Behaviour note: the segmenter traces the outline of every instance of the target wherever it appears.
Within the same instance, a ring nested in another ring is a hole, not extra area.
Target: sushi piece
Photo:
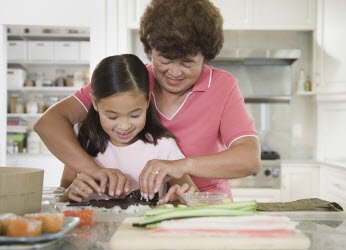
[[[0,217],[0,233],[1,231],[0,235],[6,235],[8,225],[10,220],[12,220],[17,219],[22,217],[15,215],[17,214],[11,213],[4,213],[6,214],[1,214]]]
[[[27,237],[40,236],[42,233],[42,221],[38,220],[29,219],[21,217],[19,217],[19,218],[7,220],[6,236],[13,237]]]
[[[64,218],[64,214],[62,213],[34,213],[30,214],[25,214],[24,217],[29,219],[33,219],[42,221],[42,229],[43,233],[55,233],[61,230],[63,223]]]
[[[76,217],[80,218],[79,228],[80,227],[85,226],[90,226],[94,224],[94,210],[88,209],[75,209],[71,210],[66,210],[64,211],[64,215],[67,217]]]

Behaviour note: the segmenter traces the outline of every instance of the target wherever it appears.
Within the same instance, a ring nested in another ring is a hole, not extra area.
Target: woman
[[[141,192],[152,198],[166,176],[179,178],[186,174],[190,175],[200,191],[226,192],[231,197],[227,179],[239,178],[256,173],[260,167],[260,149],[257,135],[253,123],[246,110],[236,79],[229,73],[207,66],[206,63],[214,58],[222,48],[223,42],[222,18],[218,9],[209,0],[152,0],[144,12],[140,25],[140,37],[146,53],[151,59],[151,64],[147,65],[150,79],[151,96],[160,120],[175,136],[178,145],[186,158],[174,161],[152,160],[147,163],[139,178]],[[117,181],[123,181],[114,171],[100,168],[96,163],[80,146],[73,133],[72,124],[85,120],[87,108],[91,105],[90,84],[53,107],[45,113],[35,126],[35,130],[53,153],[67,165],[79,172],[85,172],[100,182],[100,191],[104,191],[108,181],[110,191],[114,191]]]

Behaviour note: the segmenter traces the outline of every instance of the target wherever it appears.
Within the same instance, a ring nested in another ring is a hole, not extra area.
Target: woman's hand
[[[180,178],[187,174],[184,168],[186,166],[184,161],[186,158],[178,160],[149,160],[141,172],[139,179],[139,183],[141,192],[143,197],[147,197],[151,200],[154,196],[154,193],[158,192],[162,183],[164,179],[168,177],[175,178]]]
[[[170,201],[178,201],[183,204],[186,204],[184,197],[185,192],[186,193],[191,194],[195,192],[196,190],[195,186],[190,186],[189,184],[185,183],[181,186],[177,184],[171,187],[170,188],[164,197],[159,200],[158,204],[162,204],[166,203]]]

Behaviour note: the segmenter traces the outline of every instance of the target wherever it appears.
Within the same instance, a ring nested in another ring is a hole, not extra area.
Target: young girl
[[[118,183],[109,183],[109,186],[115,187],[116,193],[110,194],[116,197],[122,197],[134,190],[139,189],[138,179],[141,171],[151,159],[174,160],[184,158],[173,137],[160,123],[150,102],[149,89],[149,77],[146,67],[137,56],[129,54],[106,57],[97,66],[93,73],[91,81],[93,104],[90,108],[86,120],[75,126],[75,131],[78,135],[78,139],[81,145],[94,159],[97,163],[105,168],[113,168]],[[66,196],[71,200],[80,201],[90,199],[94,196],[98,186],[94,179],[84,173],[79,175],[74,170],[65,166],[61,182],[62,187],[67,187]],[[160,203],[173,199],[175,195],[180,195],[185,192],[193,192],[195,187],[189,176],[184,176],[182,179],[169,181],[170,188],[165,197],[161,198]],[[164,189],[161,185],[160,195],[164,193]],[[153,171],[152,176],[159,174]]]

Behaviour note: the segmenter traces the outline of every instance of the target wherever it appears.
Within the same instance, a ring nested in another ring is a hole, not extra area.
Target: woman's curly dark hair
[[[152,0],[148,5],[141,19],[139,34],[144,47],[145,52],[150,56],[152,48],[159,51],[161,55],[169,59],[173,59],[182,58],[191,55],[195,55],[199,52],[204,56],[206,61],[212,60],[220,51],[223,45],[223,20],[218,8],[216,8],[209,0]]]

